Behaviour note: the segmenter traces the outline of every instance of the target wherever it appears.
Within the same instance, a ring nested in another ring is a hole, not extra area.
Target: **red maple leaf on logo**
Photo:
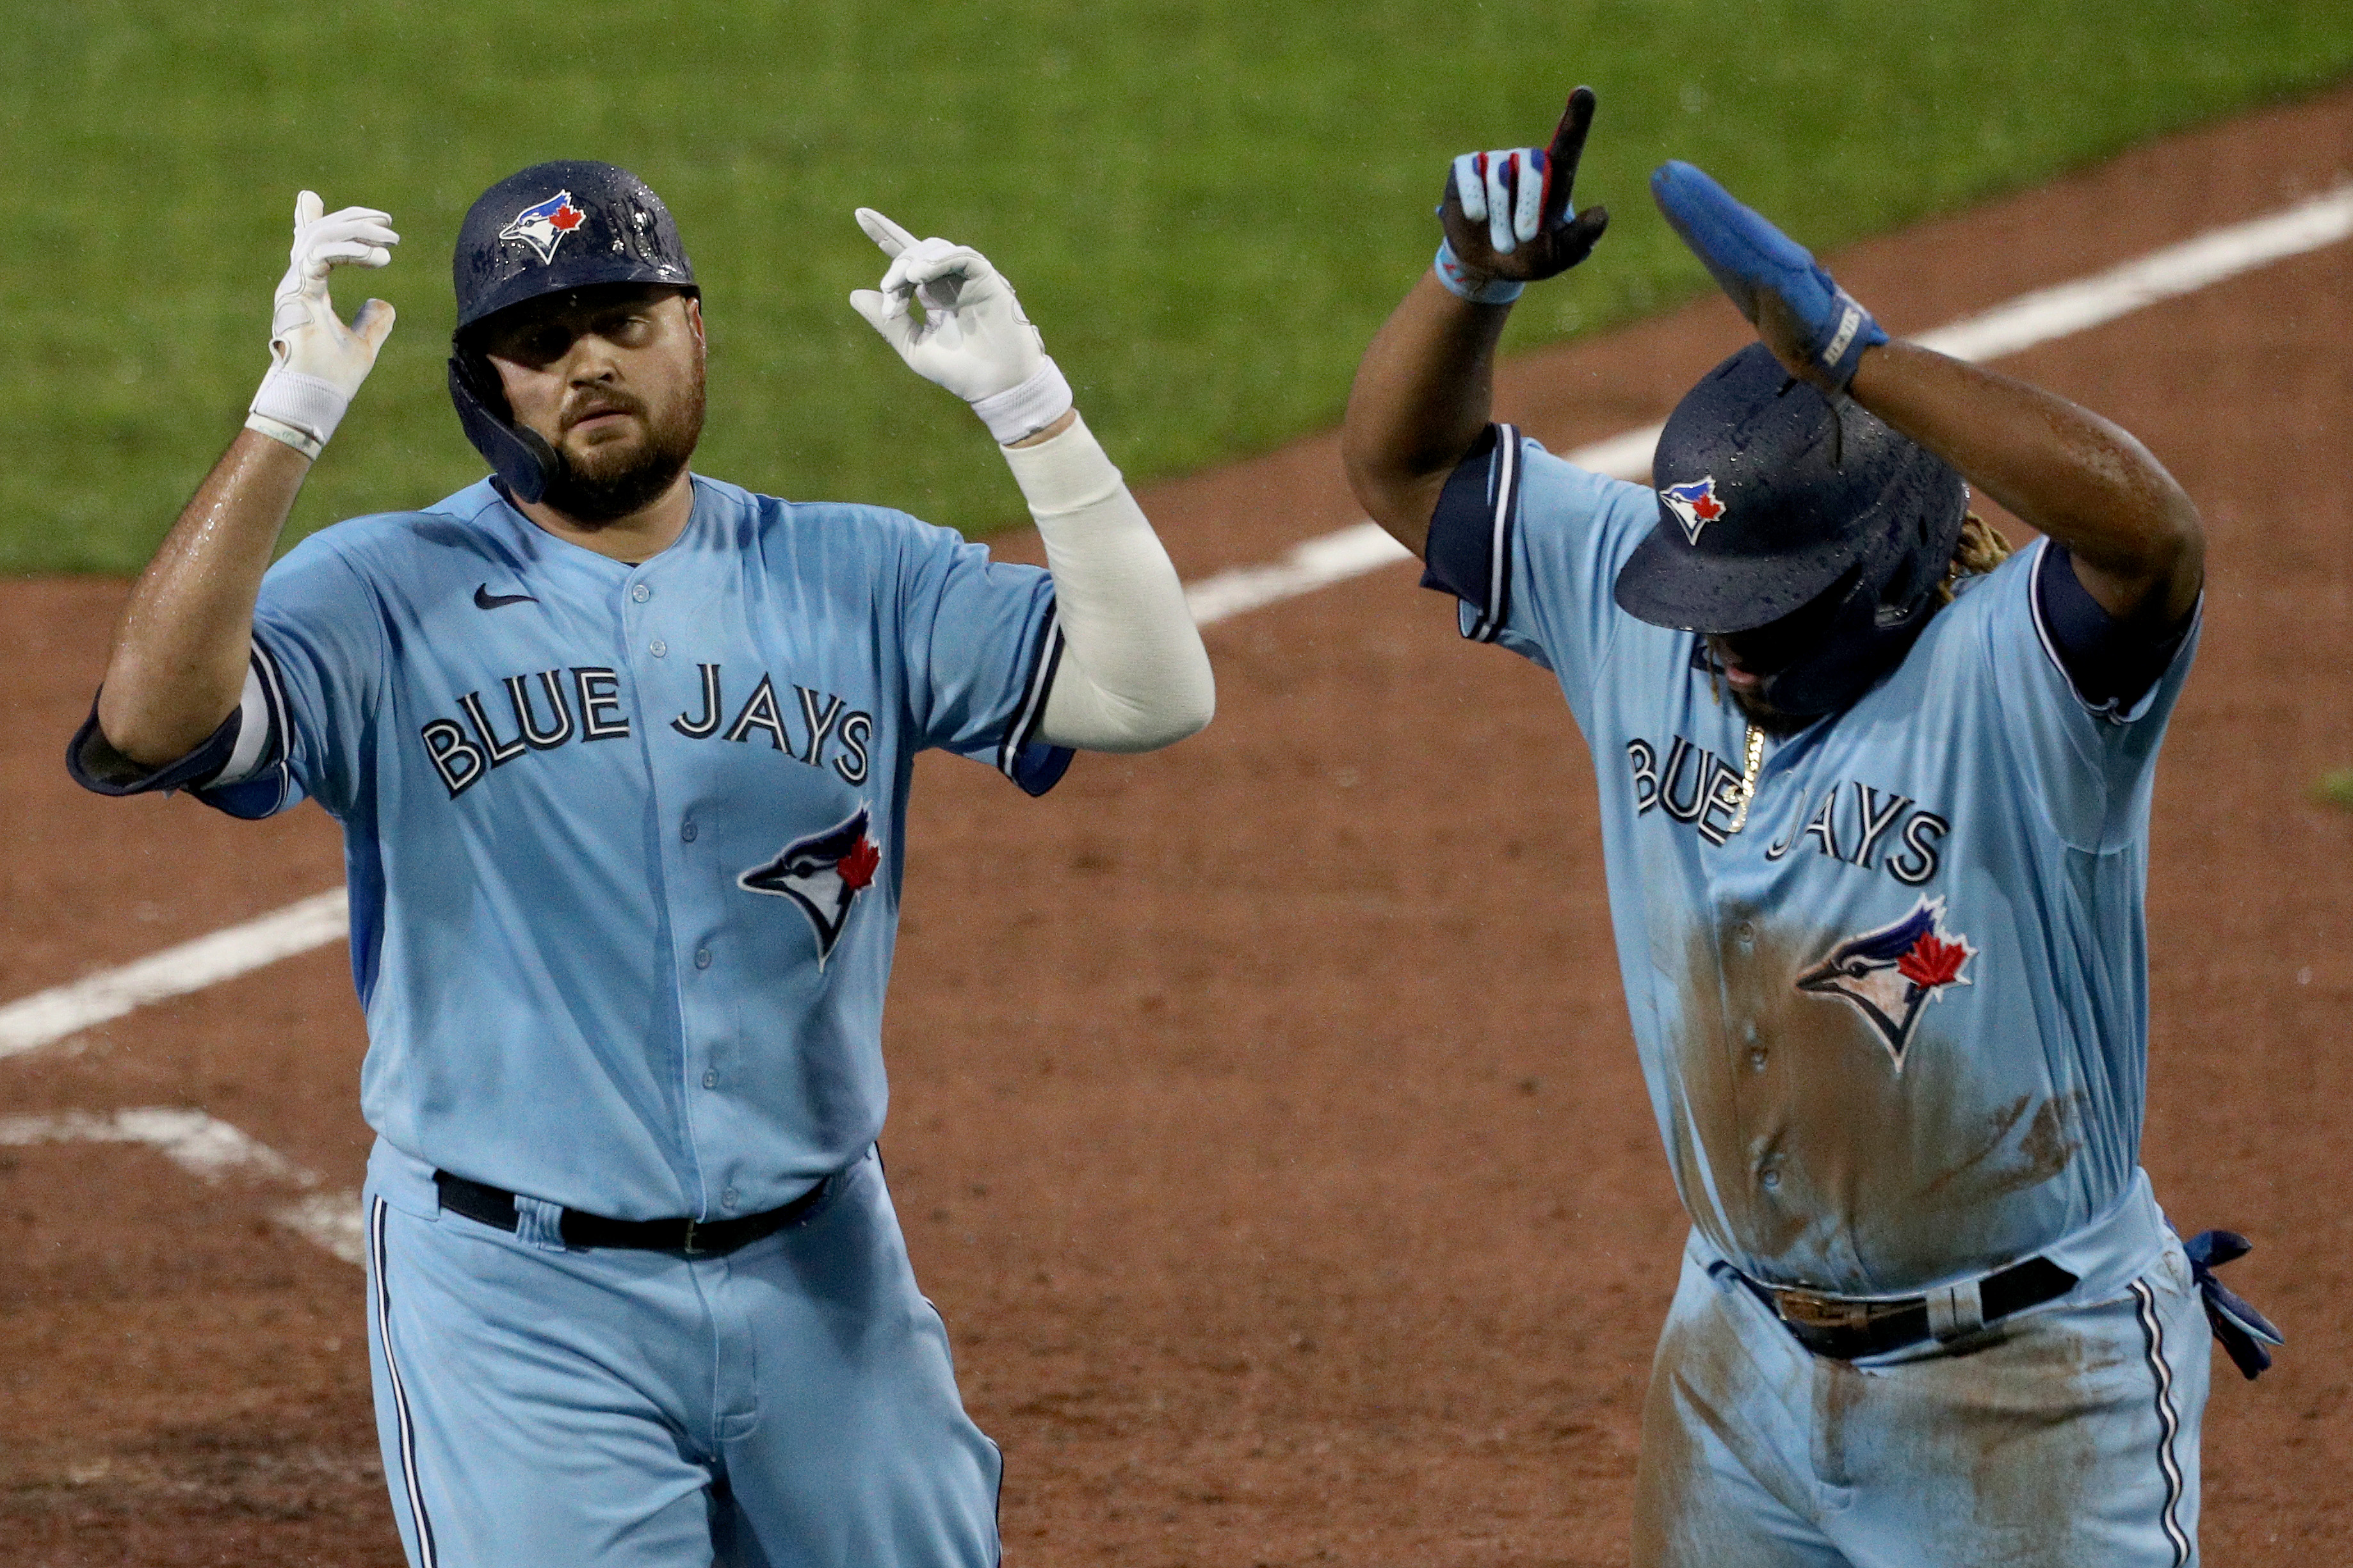
[[[1954,983],[1971,952],[1965,942],[1945,942],[1931,932],[1923,934],[1912,949],[1899,959],[1896,969],[1905,978],[1926,991]]]
[[[862,837],[838,864],[836,869],[845,888],[854,892],[864,889],[870,885],[879,866],[880,858],[879,850],[870,838]]]
[[[551,226],[559,232],[567,232],[575,227],[583,221],[585,215],[578,209],[567,203],[551,215],[548,220]]]
[[[1721,502],[1715,500],[1712,493],[1704,493],[1691,503],[1695,516],[1703,522],[1710,522],[1721,517],[1725,510]]]

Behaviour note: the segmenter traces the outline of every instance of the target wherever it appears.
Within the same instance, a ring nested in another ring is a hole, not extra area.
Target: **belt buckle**
[[[705,1249],[697,1245],[697,1233],[698,1222],[690,1216],[686,1221],[686,1227],[681,1248],[684,1255],[691,1257],[702,1255]]]
[[[1785,1322],[1806,1329],[1858,1331],[1868,1329],[1873,1318],[1871,1303],[1828,1297],[1806,1290],[1781,1289],[1774,1291],[1775,1309]]]

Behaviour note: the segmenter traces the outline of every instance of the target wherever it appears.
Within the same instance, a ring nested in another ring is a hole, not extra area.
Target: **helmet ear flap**
[[[448,359],[448,389],[464,432],[515,499],[527,503],[540,501],[559,464],[556,453],[538,432],[512,423],[507,413],[507,400],[483,356],[460,349]]]

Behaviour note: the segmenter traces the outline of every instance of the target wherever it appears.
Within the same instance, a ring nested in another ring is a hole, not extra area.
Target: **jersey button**
[[[681,828],[681,836],[683,841],[692,843],[698,836],[698,825],[691,818],[683,822]]]
[[[652,591],[648,584],[638,583],[631,587],[630,596],[635,603],[642,604],[648,602],[652,595]]]
[[[722,1194],[722,1202],[723,1206],[732,1209],[737,1206],[740,1195],[736,1188],[730,1187]]]
[[[714,1070],[708,1070],[702,1075],[702,1087],[707,1089],[715,1089],[718,1079],[718,1076]]]
[[[697,950],[694,955],[695,967],[699,970],[710,968],[712,961],[712,952],[706,948]]]
[[[1777,1190],[1781,1184],[1781,1173],[1778,1168],[1765,1170],[1760,1179],[1763,1186],[1768,1190]]]
[[[655,639],[649,644],[649,651],[656,658],[666,657],[667,647],[666,642],[660,639]]]

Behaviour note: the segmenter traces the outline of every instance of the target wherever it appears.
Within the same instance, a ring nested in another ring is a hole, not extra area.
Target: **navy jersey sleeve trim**
[[[1519,430],[1512,425],[1490,425],[1447,479],[1434,511],[1425,547],[1424,586],[1451,593],[1472,609],[1462,634],[1472,641],[1493,642],[1510,616],[1513,531],[1517,525],[1522,456]]]
[[[2160,630],[2116,619],[2084,588],[2072,566],[2071,553],[2055,541],[2045,540],[2035,563],[2029,595],[2034,625],[2044,650],[2087,709],[2097,716],[2116,724],[2129,723],[2141,701],[2170,667],[2197,619],[2194,613],[2171,629]]]
[[[1020,704],[998,748],[997,764],[1001,773],[1033,797],[1044,795],[1061,780],[1075,754],[1070,748],[1053,746],[1035,738],[1065,647],[1058,613],[1049,616],[1033,653],[1030,672]]]
[[[233,756],[243,727],[243,708],[233,710],[208,739],[185,755],[161,767],[147,769],[116,751],[100,728],[95,697],[90,713],[72,737],[65,752],[68,773],[83,788],[103,795],[119,796],[180,789],[218,774]]]
[[[191,787],[196,799],[232,816],[250,820],[266,818],[287,807],[291,791],[290,757],[293,731],[290,708],[276,661],[257,635],[243,711],[250,743],[241,743],[229,763],[214,779]]]
[[[248,676],[238,705],[204,742],[179,759],[147,771],[112,748],[99,727],[96,704],[68,746],[68,772],[83,788],[111,796],[187,789],[199,793],[238,785],[281,763],[289,712],[276,668],[257,641],[249,658]]]

